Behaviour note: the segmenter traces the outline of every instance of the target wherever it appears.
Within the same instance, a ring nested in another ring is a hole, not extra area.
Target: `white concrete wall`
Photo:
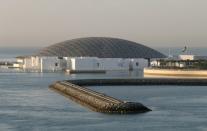
[[[133,59],[132,63],[133,61],[133,68],[136,69],[145,69],[143,68],[148,67],[148,60],[140,58],[138,59]]]
[[[65,62],[68,62],[64,59],[65,58],[61,59],[57,57],[40,57],[36,56],[38,57],[28,57],[24,59],[23,65],[23,69],[31,71],[47,72],[58,71],[63,70],[67,68],[67,63]]]
[[[98,67],[97,69],[96,65],[98,62],[97,58],[93,57],[75,57],[77,58],[72,58],[70,59],[71,63],[71,69],[74,70],[98,70]]]
[[[100,68],[103,70],[129,70],[129,65],[130,61],[129,59],[115,58],[104,58],[99,60],[101,64]]]
[[[145,59],[131,59],[113,58],[105,58],[87,57],[75,57],[77,58],[72,58],[70,59],[71,63],[71,70],[129,70],[129,69],[131,65],[132,69],[143,69],[143,68],[148,66],[148,61]]]
[[[67,69],[72,70],[81,70],[79,71],[86,70],[129,70],[131,66],[132,69],[143,69],[143,68],[148,66],[148,61],[145,59],[132,59],[112,58],[107,58],[87,57],[75,57],[73,58],[65,57],[61,59],[57,57],[29,57],[24,59],[24,69],[31,70],[36,70],[42,72],[48,72],[59,71]]]
[[[66,69],[67,63],[66,63],[67,61],[63,58],[64,59],[60,59],[57,57],[41,57],[40,60],[41,58],[39,65],[40,63],[40,68],[41,72],[48,71],[60,71]]]
[[[32,62],[30,57],[28,57],[24,59],[23,69],[32,69]]]
[[[40,63],[39,65],[40,59],[39,57],[26,57],[25,59],[24,57],[23,64],[22,68],[26,70],[38,70],[40,67]]]

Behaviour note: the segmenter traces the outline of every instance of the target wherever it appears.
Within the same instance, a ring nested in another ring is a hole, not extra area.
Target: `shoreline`
[[[152,75],[157,76],[155,75],[166,76],[180,76],[187,77],[185,76],[190,77],[190,76],[193,77],[207,77],[207,70],[197,70],[191,69],[193,70],[187,69],[189,70],[175,69],[157,69],[149,68],[145,68],[143,72],[144,72],[144,75]]]

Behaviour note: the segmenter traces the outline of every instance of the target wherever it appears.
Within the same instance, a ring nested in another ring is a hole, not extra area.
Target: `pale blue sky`
[[[207,0],[0,0],[0,46],[45,46],[70,39],[81,37],[96,36],[105,36],[116,37],[126,39],[154,47],[159,46],[207,46]]]

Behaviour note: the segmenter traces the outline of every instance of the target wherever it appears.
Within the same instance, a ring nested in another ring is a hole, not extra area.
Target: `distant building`
[[[190,55],[178,55],[180,56],[170,58],[158,59],[156,59],[151,61],[151,67],[163,69],[207,69],[207,56]]]
[[[87,38],[82,38],[70,40],[55,44],[48,47],[44,48],[34,55],[17,57],[17,63],[16,67],[19,67],[25,70],[29,70],[41,72],[45,72],[71,70],[82,71],[87,70],[85,71],[104,70],[126,70],[143,69],[144,67],[148,67],[151,58],[165,58],[165,56],[159,52],[155,50],[140,44],[133,42],[121,39],[104,37],[89,37]]]
[[[179,55],[179,59],[182,60],[207,60],[207,56],[203,56],[193,55]]]

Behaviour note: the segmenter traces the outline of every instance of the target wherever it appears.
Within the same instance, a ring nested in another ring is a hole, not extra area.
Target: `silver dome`
[[[69,57],[88,57],[109,58],[163,58],[166,56],[159,52],[146,46],[130,41],[116,38],[102,37],[88,37],[86,38],[82,38],[74,39],[58,43],[42,49],[41,51],[36,54],[36,56],[50,56]]]

